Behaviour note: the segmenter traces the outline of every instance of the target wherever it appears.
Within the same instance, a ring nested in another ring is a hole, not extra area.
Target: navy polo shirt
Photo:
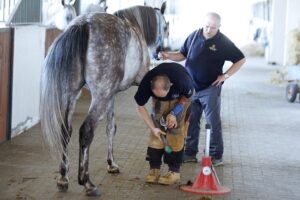
[[[168,101],[180,98],[181,96],[185,96],[187,98],[191,97],[193,93],[194,88],[193,87],[193,82],[191,78],[184,67],[177,63],[162,63],[157,66],[151,70],[146,74],[142,80],[134,97],[136,102],[140,106],[144,106],[147,102],[151,96],[156,98],[162,101]],[[165,75],[169,78],[172,85],[166,97],[161,98],[154,95],[151,89],[151,82],[153,78],[158,75]]]
[[[236,47],[234,43],[223,34],[219,31],[214,37],[207,40],[203,37],[203,29],[200,29],[195,39],[185,64],[188,72],[191,76],[193,80],[194,84],[195,90],[198,91],[202,90],[208,87],[216,80],[219,75],[223,74],[223,66],[226,61],[230,61],[234,63],[244,58],[243,53]],[[187,37],[183,45],[180,49],[180,51],[186,58],[188,53],[191,43],[197,31],[195,31]]]

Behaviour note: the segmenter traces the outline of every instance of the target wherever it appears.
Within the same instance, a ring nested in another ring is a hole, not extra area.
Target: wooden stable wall
[[[58,29],[54,28],[48,28],[46,31],[45,49],[45,53],[46,55],[49,48],[55,39],[62,31]]]
[[[10,105],[9,101],[10,97],[10,84],[11,58],[12,46],[11,44],[13,32],[12,29],[7,28],[3,28],[1,29],[0,30],[0,142],[2,142],[8,138],[9,138],[8,133],[9,129],[10,117]]]

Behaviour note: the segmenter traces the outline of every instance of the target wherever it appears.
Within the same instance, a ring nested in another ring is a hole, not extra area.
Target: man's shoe
[[[185,163],[192,162],[197,163],[198,161],[195,155],[193,156],[188,155],[184,154],[183,159],[183,163]]]
[[[168,173],[164,175],[159,177],[158,182],[159,184],[168,185],[175,184],[175,183],[180,181],[180,173],[169,171]]]
[[[150,169],[150,170],[149,174],[145,177],[145,181],[148,183],[156,183],[160,175],[160,169]]]
[[[215,167],[219,166],[223,166],[224,164],[221,157],[221,159],[217,159],[213,158],[210,160],[212,161],[212,165]]]

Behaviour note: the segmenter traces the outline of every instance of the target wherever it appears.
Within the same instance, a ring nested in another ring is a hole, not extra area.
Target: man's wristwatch
[[[226,72],[224,75],[225,79],[227,79],[231,76],[230,75],[229,76]]]

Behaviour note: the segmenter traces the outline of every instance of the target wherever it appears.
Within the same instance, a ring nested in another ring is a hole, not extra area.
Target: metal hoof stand
[[[286,88],[286,97],[288,101],[292,103],[293,102],[296,100],[298,92],[299,93],[300,93],[300,89],[299,84],[295,81],[290,83],[289,83]]]
[[[229,187],[221,186],[219,180],[215,171],[213,168],[211,161],[211,157],[209,155],[210,135],[210,125],[206,123],[206,128],[207,132],[206,137],[206,145],[205,154],[202,158],[202,166],[200,172],[192,186],[181,186],[181,190],[185,192],[189,192],[197,194],[216,195],[227,194],[231,192],[231,189],[227,188]]]
[[[292,103],[293,102],[296,100],[298,92],[299,93],[300,93],[300,65],[295,65],[297,66],[290,66],[288,67],[288,71],[287,76],[288,84],[286,87],[286,97],[287,101]],[[300,95],[299,94],[299,99],[300,99]]]

